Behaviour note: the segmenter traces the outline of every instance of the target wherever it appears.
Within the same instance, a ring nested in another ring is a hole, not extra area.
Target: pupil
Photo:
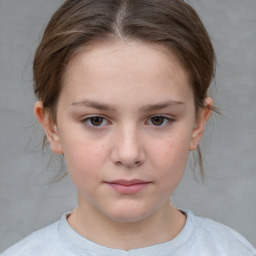
[[[158,126],[163,124],[164,120],[164,118],[162,117],[153,117],[151,120],[154,125]]]
[[[102,124],[103,120],[103,118],[101,117],[95,117],[91,119],[91,123],[95,126],[98,126]]]

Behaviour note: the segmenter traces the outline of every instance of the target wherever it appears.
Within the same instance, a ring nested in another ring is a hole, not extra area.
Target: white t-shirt
[[[35,232],[8,249],[0,256],[111,256],[187,256],[256,256],[256,251],[248,241],[232,229],[226,226],[206,218],[196,217],[191,211],[183,211],[187,216],[186,224],[178,236],[171,241],[143,248],[127,251],[108,248],[94,243],[81,236],[73,230],[66,220],[66,214],[57,222],[42,229]]]

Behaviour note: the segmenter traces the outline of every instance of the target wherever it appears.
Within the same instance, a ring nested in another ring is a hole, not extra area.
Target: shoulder
[[[58,233],[58,222],[55,223],[50,225],[33,233],[17,243],[5,251],[1,256],[35,256],[56,255],[52,253],[60,243],[60,241]]]
[[[203,248],[208,248],[209,250],[224,253],[229,253],[224,255],[231,255],[256,256],[256,251],[250,243],[242,236],[234,230],[227,226],[210,219],[196,216],[192,213],[188,211],[188,215],[193,223],[193,229],[192,236],[194,236],[193,240],[197,240],[198,244],[199,242]]]

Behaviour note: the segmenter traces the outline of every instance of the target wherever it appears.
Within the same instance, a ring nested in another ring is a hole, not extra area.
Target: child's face
[[[189,151],[196,148],[201,136],[206,121],[209,115],[209,110],[201,110],[196,121],[193,94],[189,85],[188,76],[175,57],[169,54],[160,47],[134,42],[124,43],[99,43],[79,53],[68,65],[63,80],[63,88],[60,95],[57,110],[57,123],[53,128],[49,128],[45,125],[52,148],[55,153],[64,153],[65,158],[70,175],[78,190],[80,200],[79,207],[89,209],[89,212],[99,213],[112,219],[123,222],[141,220],[168,207],[170,196],[179,184],[184,172]]]

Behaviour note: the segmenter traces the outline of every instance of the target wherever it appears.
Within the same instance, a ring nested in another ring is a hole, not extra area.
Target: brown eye
[[[156,115],[148,119],[146,123],[151,126],[156,127],[165,127],[171,124],[175,121],[173,118],[166,116],[158,115]]]
[[[101,128],[105,127],[112,124],[110,123],[112,122],[110,122],[105,118],[101,116],[88,116],[81,120],[82,125],[83,124],[90,129],[94,129],[99,130]]]
[[[103,122],[104,119],[103,118],[99,116],[96,116],[89,119],[89,120],[92,126],[100,126]]]
[[[166,118],[161,116],[154,116],[156,117],[152,117],[151,120],[152,124],[156,126],[160,126],[163,125],[164,122]]]

